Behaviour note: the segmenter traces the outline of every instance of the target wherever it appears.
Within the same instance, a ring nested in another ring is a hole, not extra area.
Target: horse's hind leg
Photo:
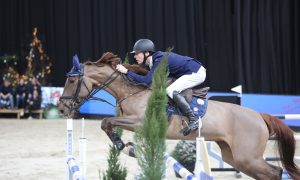
[[[251,154],[249,154],[248,158],[234,158],[231,149],[227,143],[225,142],[217,142],[217,143],[221,149],[222,157],[223,160],[227,163],[234,167],[238,170],[256,179],[267,180],[280,180],[281,178],[282,172],[282,168],[269,164],[265,161],[263,159],[257,160],[253,157],[253,160]],[[238,155],[241,156],[243,155]]]
[[[235,168],[248,175],[256,179],[261,180],[280,180],[282,172],[281,168],[273,166],[272,166],[265,161],[262,156],[263,156],[264,151],[265,147],[265,143],[262,141],[266,141],[268,140],[257,139],[253,139],[249,138],[247,141],[243,141],[238,144],[231,146],[235,167]]]
[[[244,173],[258,180],[281,180],[282,170],[281,168],[275,168],[275,166],[272,166],[265,161],[265,160],[261,158],[262,159],[257,159],[247,160],[245,159],[241,161],[236,162],[237,168]]]
[[[232,152],[230,148],[227,143],[222,141],[217,141],[219,142],[216,142],[219,146],[221,150],[221,153],[223,161],[224,161],[230,165],[234,167],[235,166],[233,158]]]

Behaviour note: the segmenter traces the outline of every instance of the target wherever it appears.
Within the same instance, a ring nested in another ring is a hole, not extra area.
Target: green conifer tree
[[[152,83],[152,93],[148,100],[145,116],[144,124],[141,128],[137,128],[135,135],[135,139],[137,143],[136,148],[136,152],[138,160],[138,163],[142,171],[140,175],[139,179],[150,180],[159,180],[163,178],[165,170],[165,164],[163,158],[163,153],[165,152],[166,146],[165,142],[167,126],[167,122],[166,107],[168,99],[166,93],[166,84],[168,75],[167,68],[167,62],[168,54],[161,59],[160,65],[156,69],[153,76]]]
[[[129,64],[129,60],[128,53],[126,53],[125,59],[123,63],[124,64]]]
[[[103,180],[125,180],[127,175],[127,170],[125,167],[121,167],[119,160],[120,151],[114,146],[116,145],[110,145],[109,156],[107,160],[108,164],[108,168],[103,175]],[[116,128],[117,133],[120,138],[123,132],[123,129],[119,128]],[[120,112],[121,113],[119,109],[116,109],[116,116],[120,116]]]

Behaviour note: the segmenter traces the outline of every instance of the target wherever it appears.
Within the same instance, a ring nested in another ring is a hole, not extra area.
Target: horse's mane
[[[114,69],[116,69],[116,65],[120,64],[122,62],[121,59],[117,55],[110,52],[107,52],[103,53],[100,59],[95,62],[89,61],[88,61],[83,64],[88,65],[104,66],[104,64],[108,64]],[[136,73],[140,75],[146,75],[148,72],[149,71],[144,68],[140,67],[139,65],[133,64],[134,65],[128,64],[123,64],[123,66],[127,68],[127,69]]]

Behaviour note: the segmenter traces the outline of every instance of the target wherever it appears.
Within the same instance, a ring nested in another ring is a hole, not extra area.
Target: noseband
[[[76,76],[80,77],[79,78],[79,79],[74,96],[64,96],[60,97],[60,100],[64,106],[68,108],[69,112],[71,113],[72,111],[79,112],[79,109],[86,101],[91,100],[97,100],[103,102],[105,102],[115,107],[114,105],[107,101],[101,98],[95,97],[94,96],[95,94],[106,87],[118,77],[119,75],[118,71],[115,71],[99,86],[95,88],[94,88],[90,91],[85,82],[83,77],[84,75],[84,66],[85,65],[81,64],[81,69],[79,72],[75,73],[71,73],[67,74],[67,77]],[[79,94],[81,89],[81,85],[83,84],[88,91],[90,93],[81,101],[80,102]],[[71,102],[70,105],[67,104],[65,100],[70,100],[71,98]]]

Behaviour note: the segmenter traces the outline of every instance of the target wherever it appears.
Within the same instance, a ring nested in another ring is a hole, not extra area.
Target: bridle
[[[119,71],[115,71],[99,86],[90,90],[89,89],[86,84],[83,77],[84,77],[84,66],[85,65],[81,64],[81,70],[76,73],[73,73],[69,75],[67,73],[67,77],[71,77],[78,76],[79,78],[76,89],[75,94],[72,96],[64,96],[60,97],[60,100],[64,106],[68,108],[69,112],[71,113],[72,111],[79,112],[79,109],[86,101],[91,100],[97,100],[103,102],[105,102],[115,107],[114,105],[107,101],[101,98],[95,97],[94,96],[95,94],[106,87],[118,77],[121,74],[117,72]],[[81,101],[80,102],[79,94],[81,89],[82,83],[87,90],[88,90],[89,94]],[[70,100],[71,98],[71,103],[68,105],[65,100]]]
[[[120,74],[124,77],[125,75],[115,70],[103,83],[96,87],[91,90],[88,88],[84,80],[84,66],[82,63],[80,66],[80,70],[75,72],[76,73],[69,73],[68,72],[67,77],[71,77],[78,76],[79,78],[76,89],[75,94],[72,96],[62,96],[60,97],[60,101],[69,111],[70,114],[72,111],[79,112],[79,110],[82,105],[89,100],[95,100],[99,101],[104,102],[114,107],[120,106],[121,102],[125,101],[124,100],[145,90],[145,89],[132,93],[124,97],[118,101],[116,106],[104,99],[97,97],[93,96],[101,90],[105,88],[117,78]],[[79,94],[81,89],[82,83],[87,90],[88,90],[89,94],[81,101],[80,102]],[[65,100],[70,100],[71,98],[71,103],[68,105]]]

